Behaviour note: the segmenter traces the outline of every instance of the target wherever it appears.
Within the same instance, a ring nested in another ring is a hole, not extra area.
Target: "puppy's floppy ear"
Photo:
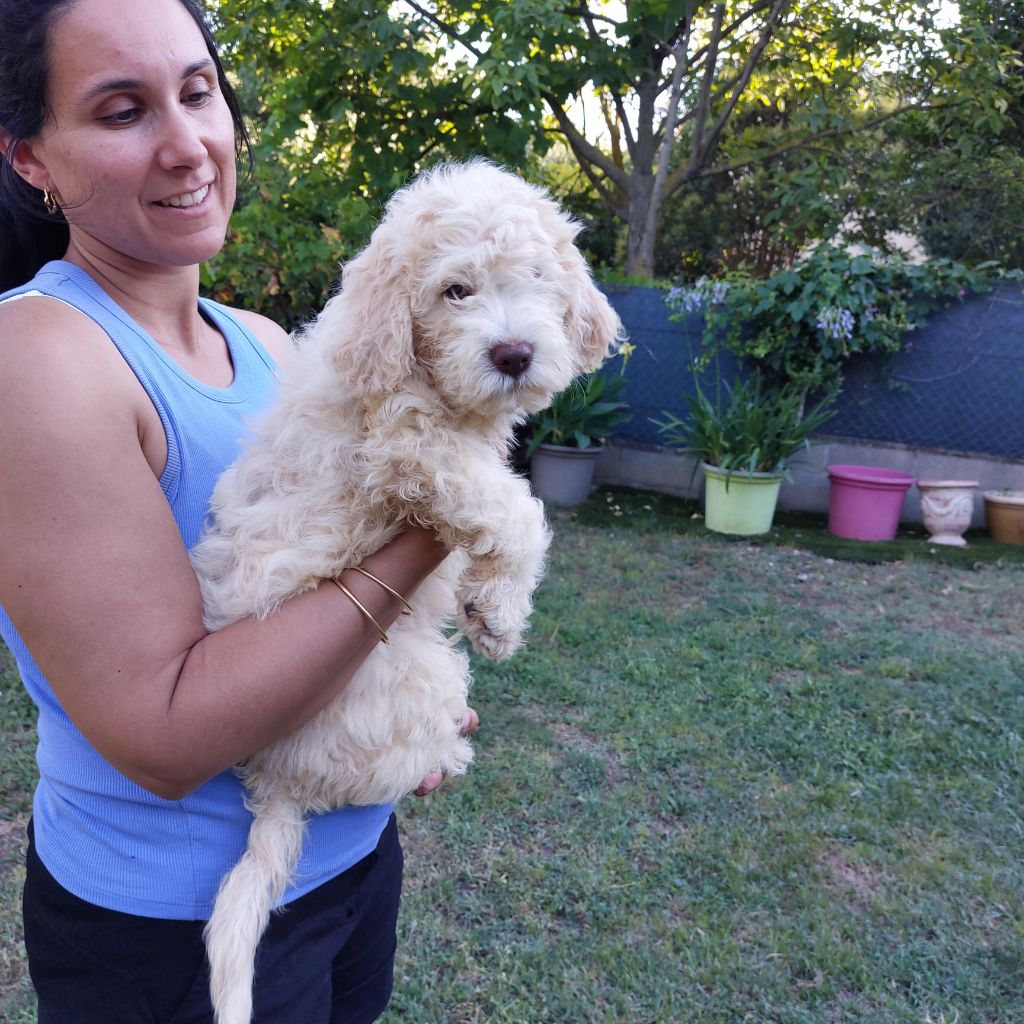
[[[397,390],[413,371],[414,357],[410,281],[406,258],[392,225],[385,223],[378,227],[366,248],[343,268],[340,292],[333,297],[323,311],[317,330],[326,332],[326,343],[334,366],[343,377],[354,384],[369,398],[380,398]]]
[[[620,320],[607,298],[597,287],[581,254],[574,247],[573,251],[578,265],[573,274],[576,286],[571,293],[567,319],[568,334],[575,347],[582,371],[588,372],[598,369],[611,353],[618,342],[624,339],[624,330]]]
[[[588,372],[598,369],[611,353],[615,345],[625,337],[620,320],[607,298],[596,286],[589,267],[573,241],[580,227],[555,208],[558,225],[553,227],[567,302],[566,325],[567,334],[574,350],[574,357],[581,371]]]

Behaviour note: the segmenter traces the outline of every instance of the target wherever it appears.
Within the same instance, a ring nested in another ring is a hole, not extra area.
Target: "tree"
[[[604,204],[627,228],[626,273],[652,274],[659,216],[666,200],[700,180],[738,170],[796,149],[831,148],[836,140],[910,110],[948,101],[934,94],[942,64],[934,20],[937,7],[910,0],[873,0],[853,6],[829,0],[632,0],[621,6],[589,0],[570,6],[559,0],[517,0],[487,4],[447,0],[407,0],[395,7],[412,10],[417,33],[444,34],[461,55],[452,64],[490,107],[506,110],[517,93],[534,115],[541,101],[549,130],[563,137]],[[781,124],[749,121],[740,132],[730,130],[758,102],[766,108],[789,111]],[[588,97],[604,124],[607,142],[603,148],[581,122]]]
[[[862,177],[870,184],[875,212],[881,227],[914,231],[930,254],[971,263],[995,259],[1008,267],[1024,268],[1024,52],[1024,0],[962,0],[960,23],[944,32],[944,41],[949,51],[988,56],[958,66],[946,88],[962,100],[941,110],[919,112],[886,126],[873,153],[866,154]]]
[[[747,89],[728,117],[710,162],[694,155],[703,111],[683,97],[682,127],[658,215],[652,265],[656,273],[696,276],[742,265],[762,274],[787,265],[810,241],[837,236],[886,248],[897,230],[914,232],[932,254],[969,262],[990,259],[1021,266],[1024,204],[1024,76],[1020,50],[1024,37],[1024,4],[1019,0],[962,0],[962,17],[951,19],[947,9],[943,29],[925,12],[896,32],[886,31],[883,5],[859,9],[873,21],[871,32],[820,13],[818,47],[803,50],[791,23],[781,20],[773,41],[786,40],[787,53],[780,59],[769,46]],[[811,8],[795,4],[785,10],[810,25]],[[887,36],[904,51],[898,62],[880,40]],[[901,8],[888,4],[889,19],[900,19]],[[626,175],[638,175],[627,159],[622,161]],[[823,72],[806,74],[816,59]],[[632,238],[639,219],[629,218]]]
[[[778,197],[758,215],[761,226],[790,247],[833,227],[836,213],[864,201],[856,163],[864,143],[903,117],[953,109],[969,101],[959,88],[992,90],[992,70],[1010,49],[1003,40],[976,37],[974,50],[936,29],[937,0],[707,0],[398,0],[380,9],[352,0],[219,0],[215,6],[225,42],[261,128],[261,161],[277,211],[245,207],[236,223],[242,247],[257,250],[268,280],[294,305],[307,309],[329,275],[309,272],[308,259],[314,250],[330,266],[363,240],[383,198],[410,175],[435,159],[481,153],[528,170],[554,140],[562,141],[588,183],[590,195],[625,231],[622,259],[626,272],[651,277],[666,203],[692,209],[710,195],[726,209],[731,195],[744,188],[752,211],[762,196]],[[297,248],[288,232],[306,230],[306,249],[295,263],[281,267],[280,253]],[[223,276],[224,262],[210,270],[210,285]]]
[[[204,269],[204,285],[213,295],[268,313],[289,327],[321,306],[336,279],[339,260],[352,256],[364,244],[387,196],[432,160],[484,153],[521,167],[532,140],[532,122],[515,117],[472,95],[448,61],[447,39],[389,11],[345,0],[213,0],[211,7],[226,60],[254,126],[257,167],[255,181],[241,195],[228,249]]]

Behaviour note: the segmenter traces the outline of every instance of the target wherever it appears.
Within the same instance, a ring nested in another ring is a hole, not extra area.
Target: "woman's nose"
[[[203,139],[202,124],[200,120],[179,108],[162,120],[159,157],[162,166],[168,169],[185,166],[198,168],[207,159],[208,151]]]

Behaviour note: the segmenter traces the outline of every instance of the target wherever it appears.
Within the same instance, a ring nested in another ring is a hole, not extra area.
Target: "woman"
[[[249,819],[232,765],[308,720],[336,696],[380,638],[366,616],[335,586],[323,585],[290,601],[264,622],[247,620],[207,636],[187,549],[199,534],[215,478],[234,456],[246,420],[272,398],[274,366],[287,358],[287,335],[265,318],[198,300],[199,264],[222,248],[235,196],[237,143],[248,145],[244,128],[201,13],[191,0],[0,0],[5,40],[0,56],[0,287],[20,286],[0,297],[0,627],[39,710],[40,782],[34,801],[24,902],[26,946],[42,1022],[209,1022],[201,931],[221,877],[244,848]],[[383,1010],[390,993],[401,857],[390,807],[345,808],[313,819],[296,879],[261,946],[255,994],[256,1020],[267,1024],[371,1021]],[[410,595],[447,554],[434,537],[411,527],[361,565],[401,594]],[[397,599],[367,576],[347,571],[343,582],[385,628],[401,610]],[[441,781],[435,774],[417,792],[428,792]]]

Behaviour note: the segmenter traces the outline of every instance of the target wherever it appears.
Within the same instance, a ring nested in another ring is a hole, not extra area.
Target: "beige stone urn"
[[[974,494],[978,481],[960,480],[918,480],[917,486],[920,493],[922,516],[925,527],[929,534],[928,543],[963,547],[967,545],[963,535],[971,523],[974,505]]]

